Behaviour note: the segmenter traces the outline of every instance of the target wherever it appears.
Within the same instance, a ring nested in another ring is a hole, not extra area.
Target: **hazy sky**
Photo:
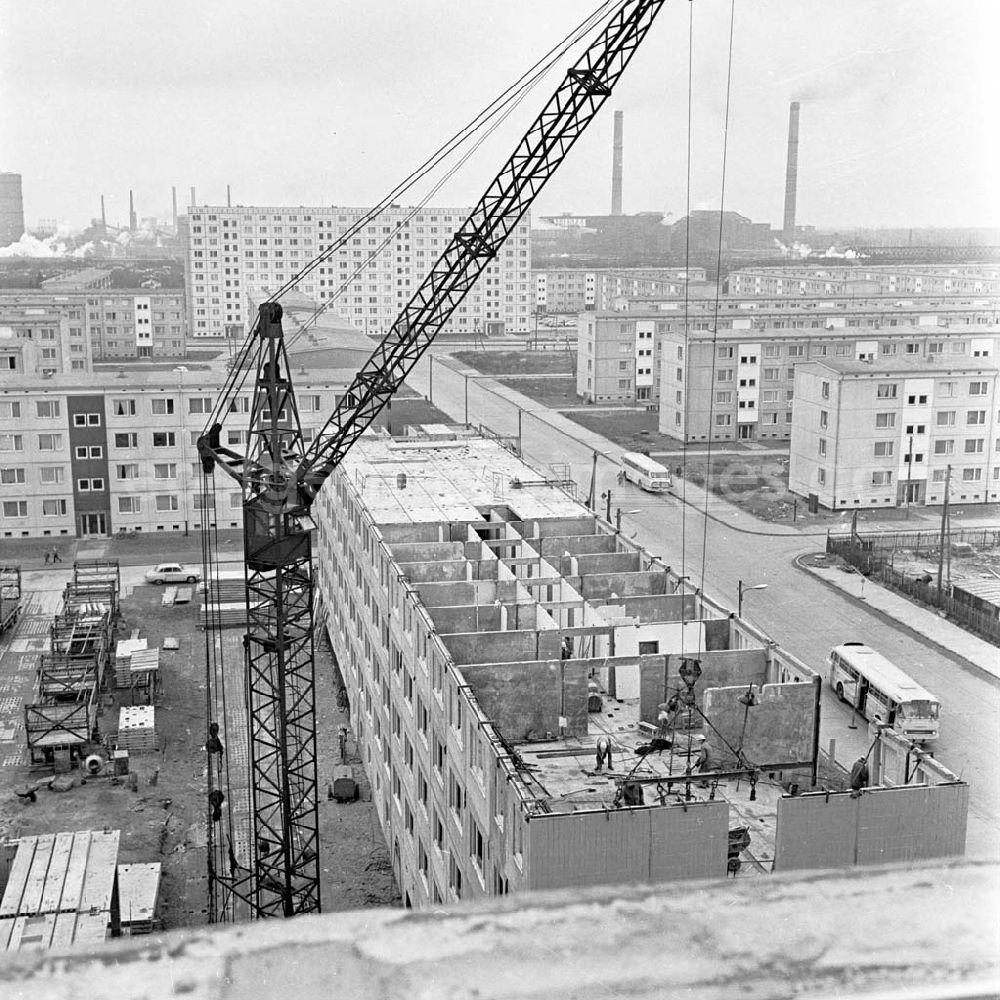
[[[140,215],[169,217],[171,184],[183,211],[192,184],[201,203],[224,203],[228,181],[236,204],[371,204],[598,5],[596,0],[196,0],[46,0],[0,0],[0,169],[22,173],[27,224],[50,217],[79,226],[98,214],[103,191],[110,221],[126,221],[130,186]],[[802,98],[798,222],[823,226],[999,226],[997,125],[999,0],[737,0],[725,205],[758,221],[781,225],[788,101]],[[669,0],[609,102],[536,203],[535,213],[609,212],[612,110],[625,112],[624,210],[661,210],[684,215],[689,1]],[[729,0],[695,0],[694,11],[694,77],[691,206],[719,206]],[[531,93],[501,140],[493,140],[434,200],[454,205],[473,203],[555,86],[554,77]]]

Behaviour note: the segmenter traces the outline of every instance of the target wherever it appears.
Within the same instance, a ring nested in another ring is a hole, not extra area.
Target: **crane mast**
[[[212,423],[198,443],[205,473],[220,468],[242,485],[243,494],[245,574],[248,626],[244,641],[244,684],[248,724],[249,804],[253,822],[245,863],[213,831],[227,795],[215,786],[211,747],[209,845],[210,920],[226,919],[225,898],[243,899],[251,917],[287,916],[320,910],[313,631],[314,627],[310,511],[314,498],[356,440],[376,418],[507,239],[532,202],[606,100],[666,0],[623,0],[583,55],[574,64],[404,309],[339,401],[328,421],[307,447],[303,439],[283,338],[280,304],[263,303],[253,331],[257,371],[246,456],[240,455],[221,445],[221,423]]]

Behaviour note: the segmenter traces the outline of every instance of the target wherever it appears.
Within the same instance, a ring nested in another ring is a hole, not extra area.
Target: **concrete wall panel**
[[[652,848],[650,854],[650,881],[724,877],[727,871],[729,807],[725,801],[690,803],[686,809],[679,805],[656,809],[651,812],[651,826]]]
[[[749,708],[739,700],[747,694],[747,687],[709,688],[703,697],[703,710],[707,720],[705,732],[706,742],[714,762],[733,763],[733,753],[728,747],[741,748],[747,759],[764,764],[800,763],[811,760],[814,752],[815,708],[816,690],[814,682],[782,685],[766,685],[755,693],[759,702]]]
[[[554,629],[545,631],[517,631],[460,633],[441,637],[456,665],[499,662],[512,662],[559,659],[561,652],[561,641],[559,631]]]
[[[969,787],[965,783],[928,786],[906,786],[887,789],[872,789],[857,800],[859,810],[857,864],[876,864],[963,855],[965,847]]]
[[[651,834],[651,809],[625,809],[616,811],[557,814],[533,818],[526,826],[526,842],[529,868],[528,887],[534,889],[648,881]]]
[[[844,793],[832,793],[828,796],[816,794],[796,797],[783,797],[778,800],[774,866],[775,871],[844,867],[855,864],[855,845],[857,825],[856,800]]]
[[[462,667],[462,673],[483,710],[507,739],[515,742],[544,739],[547,733],[559,734],[559,718],[563,711],[563,672],[561,662],[556,660],[549,662],[515,663],[508,664],[492,663],[485,665]],[[571,735],[579,735],[580,710],[575,713],[577,730]],[[583,710],[585,714],[586,685],[584,681]]]

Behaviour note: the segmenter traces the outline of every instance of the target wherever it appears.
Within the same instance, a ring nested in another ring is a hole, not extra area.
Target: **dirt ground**
[[[197,627],[198,603],[164,608],[161,604],[162,588],[140,583],[123,597],[116,638],[127,638],[134,629],[149,640],[149,647],[161,647],[164,636],[177,637],[180,647],[177,652],[161,651],[162,690],[155,702],[159,752],[132,757],[131,768],[138,780],[134,791],[126,779],[84,776],[78,768],[71,771],[72,788],[59,793],[40,787],[35,804],[16,797],[13,790],[49,777],[53,768],[24,764],[0,767],[0,838],[82,829],[121,829],[119,863],[160,861],[163,865],[158,915],[162,928],[202,925],[207,920],[205,740],[206,736],[204,633]],[[317,728],[320,780],[321,898],[324,911],[399,904],[399,897],[363,770],[350,737],[347,744],[347,759],[352,765],[362,793],[360,802],[339,804],[326,796],[333,765],[340,762],[338,731],[349,720],[337,706],[335,670],[326,643],[317,642]],[[0,672],[18,660],[9,647],[20,635],[45,635],[52,614],[39,613],[39,602],[28,593],[26,610],[15,631],[0,637]],[[132,703],[129,690],[115,690],[113,663],[107,672],[98,724],[102,735],[117,731],[119,707]],[[153,540],[135,540],[136,547]],[[23,746],[23,726],[17,735]],[[97,744],[86,751],[104,749]]]
[[[541,375],[563,374],[575,377],[576,365],[576,352],[561,350],[509,351],[467,351],[454,353],[453,357],[465,365],[475,368],[485,374],[500,377],[514,375]]]

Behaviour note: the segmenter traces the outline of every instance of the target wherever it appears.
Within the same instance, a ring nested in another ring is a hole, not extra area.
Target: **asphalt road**
[[[719,501],[711,501],[708,515],[675,497],[651,496],[628,484],[619,487],[612,459],[621,450],[581,428],[575,442],[552,429],[547,411],[528,400],[521,408],[489,390],[490,382],[447,368],[438,358],[433,364],[433,402],[455,420],[484,425],[503,435],[520,435],[524,456],[538,468],[567,466],[583,497],[590,491],[595,446],[612,457],[597,462],[596,497],[612,491],[612,512],[623,510],[623,532],[703,587],[707,595],[736,610],[738,584],[767,584],[767,589],[744,593],[744,616],[772,636],[783,647],[820,672],[831,647],[850,640],[862,640],[889,657],[941,700],[941,734],[933,753],[971,786],[967,852],[970,857],[1000,858],[1000,682],[793,565],[798,555],[822,550],[822,537],[796,534],[758,534],[769,528]],[[824,745],[836,739],[838,760],[847,764],[867,749],[866,726],[851,730],[851,711],[825,686],[821,735]],[[410,387],[427,395],[430,387],[429,364],[426,357],[410,377]]]

